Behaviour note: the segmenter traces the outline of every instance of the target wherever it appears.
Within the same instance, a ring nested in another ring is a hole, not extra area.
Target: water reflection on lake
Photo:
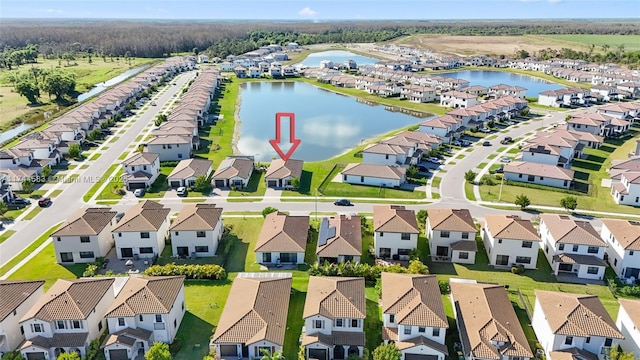
[[[309,54],[301,63],[309,67],[319,67],[321,61],[326,60],[332,61],[334,63],[342,64],[348,60],[354,60],[357,65],[371,65],[376,63],[381,60],[377,59],[360,55],[351,52],[339,50],[332,50],[330,51],[325,51]]]
[[[551,90],[556,90],[564,87],[561,85],[549,82],[542,79],[526,75],[497,71],[473,70],[466,70],[447,73],[440,73],[441,76],[463,79],[470,82],[470,86],[475,85],[479,85],[487,87],[500,84],[504,84],[523,87],[527,89],[526,96],[533,97],[537,97],[540,92]]]

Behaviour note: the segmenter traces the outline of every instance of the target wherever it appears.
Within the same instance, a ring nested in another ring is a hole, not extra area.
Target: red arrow
[[[275,130],[276,128],[276,138],[269,141],[272,146],[276,151],[283,161],[287,161],[291,156],[300,144],[301,140],[295,138],[295,113],[276,113]],[[281,117],[287,117],[290,119],[289,124],[290,141],[293,145],[291,147],[285,154],[280,147],[281,139]]]

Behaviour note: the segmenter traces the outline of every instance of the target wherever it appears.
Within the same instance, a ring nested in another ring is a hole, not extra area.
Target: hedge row
[[[183,275],[188,279],[201,279],[218,280],[226,278],[226,272],[224,268],[218,265],[209,264],[205,265],[177,265],[174,263],[163,265],[154,265],[148,268],[144,272],[144,274],[150,276],[170,276]]]
[[[309,273],[313,276],[332,276],[355,277],[364,277],[366,281],[374,281],[380,277],[382,272],[402,273],[423,274],[429,274],[428,267],[419,260],[412,260],[407,268],[400,265],[383,266],[383,265],[372,265],[348,262],[337,264],[325,262],[323,265],[315,264],[310,266]]]

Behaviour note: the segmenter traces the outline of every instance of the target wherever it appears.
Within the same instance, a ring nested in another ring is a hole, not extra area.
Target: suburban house
[[[322,218],[319,230],[318,241],[316,253],[318,257],[318,263],[322,264],[326,261],[333,263],[341,263],[349,261],[354,262],[359,262],[362,254],[362,245],[361,220],[359,216],[346,215],[342,214],[341,215]]]
[[[44,293],[43,286],[45,280],[31,281],[26,281],[0,280],[0,356],[15,350],[25,339],[20,327],[20,321],[26,313]]]
[[[536,230],[533,226],[530,220],[525,220],[516,215],[486,215],[484,227],[482,229],[483,242],[491,265],[498,266],[506,266],[521,265],[528,269],[536,269],[540,238]]]
[[[247,76],[247,69],[243,66],[237,66],[232,69],[236,72],[235,73],[237,78],[246,78]]]
[[[254,250],[256,254],[256,262],[262,264],[299,264],[304,263],[304,258],[309,232],[309,216],[292,216],[279,212],[274,212],[267,215],[264,222]]]
[[[607,350],[623,336],[617,328],[613,320],[596,295],[572,294],[570,293],[535,290],[536,297],[531,324],[547,358],[554,360],[568,359],[566,354],[575,354],[577,359],[597,359],[599,355],[605,355]]]
[[[559,166],[532,162],[520,161],[514,161],[503,166],[503,175],[505,180],[511,181],[532,183],[549,186],[569,189],[572,183],[574,175],[574,171]]]
[[[130,190],[141,188],[146,188],[150,187],[160,174],[160,165],[159,154],[147,152],[138,152],[133,155],[122,162],[123,174],[123,181],[127,189]]]
[[[13,201],[14,196],[11,182],[10,181],[9,174],[3,171],[4,172],[0,172],[0,202],[9,203]]]
[[[248,157],[240,156],[238,157],[228,157],[222,161],[212,176],[212,185],[218,188],[232,187],[239,188],[244,188],[247,186],[254,168],[254,157]]]
[[[341,173],[343,182],[351,184],[393,188],[394,187],[399,187],[406,182],[406,168],[395,165],[394,166],[359,163],[350,163],[345,166]]]
[[[278,188],[292,189],[293,187],[292,181],[294,178],[300,180],[302,174],[303,162],[302,160],[296,160],[290,159],[286,161],[279,159],[274,159],[271,163],[265,174],[265,179],[267,187]]]
[[[519,86],[512,86],[504,84],[499,84],[497,85],[489,86],[488,95],[497,98],[502,97],[511,96],[523,99],[526,97],[526,93],[527,89]]]
[[[152,258],[161,254],[165,244],[165,239],[168,233],[170,209],[156,202],[146,200],[133,206],[127,210],[122,218],[116,223],[112,229],[112,235],[115,241],[116,254],[118,259],[124,259],[141,257],[142,258]]]
[[[384,259],[408,260],[412,250],[417,248],[420,230],[418,226],[415,212],[412,210],[407,210],[404,206],[394,205],[380,205],[373,208],[374,216],[373,220],[375,252],[375,256]]]
[[[620,339],[619,343],[626,352],[632,352],[637,356],[640,352],[640,300],[623,299],[618,299],[620,306],[617,317],[616,324],[618,328],[624,337],[624,339]]]
[[[514,359],[529,360],[534,358],[525,334],[505,289],[504,285],[478,284],[475,280],[455,279],[450,279],[451,299],[462,346],[462,352],[465,360],[483,359],[490,360]]]
[[[627,171],[619,174],[619,181],[612,181],[611,192],[615,202],[620,205],[640,206],[640,172],[634,171]]]
[[[402,144],[397,141],[393,141],[397,144],[382,141],[368,146],[362,150],[363,160],[363,164],[382,165],[388,165],[388,166],[416,164],[423,151],[418,151],[417,142],[407,143]],[[419,156],[414,156],[415,154]]]
[[[402,353],[401,360],[444,360],[448,353],[447,347],[445,343],[446,332],[449,327],[441,297],[438,281],[435,275],[400,274],[384,272],[381,274],[383,323],[382,336],[385,343],[393,342]]]
[[[262,357],[265,353],[272,355],[277,352],[281,352],[285,336],[292,281],[292,273],[277,273],[278,276],[265,277],[263,273],[239,273],[234,280],[221,316],[210,342],[210,348],[221,358],[225,359],[248,358],[252,359]]]
[[[0,168],[0,198],[7,200],[13,195],[11,191],[22,191],[23,189],[22,183],[27,179],[31,179],[35,184],[37,175],[36,170],[28,168],[24,168],[20,168],[12,169]]]
[[[365,285],[364,278],[336,277],[322,277],[310,276],[303,314],[305,324],[301,345],[305,347],[305,354],[307,359],[329,360],[334,359],[346,359],[351,355],[362,356],[365,344],[364,323],[366,316]]]
[[[107,360],[132,359],[145,354],[154,342],[172,343],[181,324],[185,311],[184,276],[155,276],[153,277],[131,277],[125,278],[126,282],[105,314],[109,332],[101,347]]]
[[[462,124],[463,120],[450,115],[444,115],[425,121],[419,125],[419,131],[425,133],[440,137],[444,143],[449,143],[454,139],[462,135],[466,129]]]
[[[476,95],[464,92],[458,91],[448,91],[440,94],[440,105],[442,106],[454,108],[467,108],[472,106],[478,104],[477,97]]]
[[[113,288],[114,278],[83,278],[71,280],[57,280],[45,294],[40,297],[21,319],[20,325],[23,330],[26,341],[20,346],[19,351],[24,359],[54,359],[63,353],[76,353],[81,357],[85,357],[91,340],[98,339],[106,327],[106,323],[103,319],[109,306],[113,303],[115,297]]]
[[[615,219],[602,219],[602,226],[600,236],[609,245],[606,250],[608,261],[618,277],[625,279],[635,280],[640,279],[640,222],[627,220]]]
[[[95,262],[97,257],[105,257],[114,244],[114,241],[111,235],[111,229],[116,221],[115,219],[117,212],[108,207],[80,208],[59,228],[50,235],[55,249],[56,261],[61,264],[86,263]]]
[[[429,214],[426,224],[426,231],[429,241],[430,251],[432,258],[436,261],[442,261],[460,263],[467,263],[471,264],[475,263],[475,257],[477,250],[477,245],[475,239],[477,230],[469,209],[429,209]]]
[[[212,166],[213,162],[211,160],[203,159],[188,159],[180,161],[167,178],[168,183],[170,187],[175,188],[183,186],[188,187],[194,187],[196,179],[201,176],[204,176],[208,180],[212,170]]]
[[[160,161],[178,161],[192,157],[192,136],[170,135],[158,135],[148,142],[145,151],[153,153],[159,154]]]
[[[541,214],[539,232],[541,236],[543,251],[555,275],[560,275],[585,279],[603,280],[607,265],[603,259],[607,245],[600,237],[589,221],[575,220],[566,215],[550,214]]]
[[[176,218],[169,227],[169,232],[171,239],[172,255],[182,257],[212,257],[215,255],[219,242],[222,237],[224,230],[222,219],[222,208],[216,207],[216,204],[200,203],[195,204],[191,203],[184,206]]]

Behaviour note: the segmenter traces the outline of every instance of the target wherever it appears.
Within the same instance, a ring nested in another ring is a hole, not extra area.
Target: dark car
[[[482,146],[491,146],[491,142],[489,141],[484,141],[482,144]]]
[[[504,167],[502,166],[498,168],[495,171],[495,173],[504,173]]]
[[[48,197],[43,197],[38,200],[38,205],[41,207],[48,207],[52,202],[50,198]]]
[[[420,172],[429,172],[429,168],[423,165],[418,165],[417,167]]]
[[[501,144],[508,144],[512,142],[513,142],[513,141],[512,137],[508,136],[506,137],[502,140],[501,139]]]
[[[13,203],[17,205],[30,205],[31,203],[31,201],[27,199],[20,197],[18,197],[14,199]]]
[[[112,135],[112,131],[109,129],[101,129],[101,133],[104,135]]]
[[[347,199],[341,199],[334,201],[334,205],[341,206],[350,206],[352,205],[350,201]]]

